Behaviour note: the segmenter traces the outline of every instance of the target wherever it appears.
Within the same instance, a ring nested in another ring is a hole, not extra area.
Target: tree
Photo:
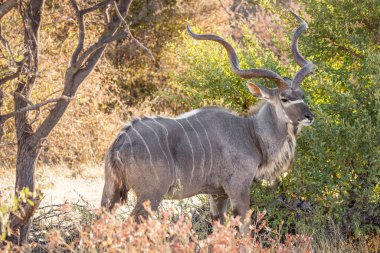
[[[6,56],[9,63],[7,69],[3,70],[0,79],[0,141],[3,134],[4,123],[11,118],[15,119],[17,143],[16,179],[15,188],[16,194],[27,187],[30,192],[35,191],[35,168],[43,143],[60,120],[74,97],[79,87],[86,78],[92,72],[99,61],[108,45],[112,42],[128,38],[133,40],[146,51],[151,52],[132,36],[125,20],[132,0],[106,0],[85,8],[80,8],[75,0],[69,0],[78,24],[78,39],[76,47],[72,54],[63,82],[63,90],[60,96],[42,101],[35,104],[30,100],[34,85],[38,77],[39,55],[39,32],[41,21],[44,15],[43,10],[44,0],[34,0],[22,1],[8,0],[0,6],[0,17],[2,17],[18,6],[17,12],[21,17],[23,28],[24,53],[21,60],[16,60],[6,38],[1,33],[2,53]],[[20,244],[26,243],[33,214],[40,202],[40,198],[34,198],[33,203],[27,202],[20,207],[22,216],[11,214],[11,229],[17,232],[9,239]],[[88,13],[101,13],[104,17],[104,28],[96,42],[85,48],[85,38],[86,32],[84,18]],[[13,95],[14,111],[6,114],[1,113],[4,98],[2,87],[6,82],[17,81]],[[30,116],[31,111],[39,109],[48,105],[54,105],[48,114],[36,128],[32,126],[33,120]]]

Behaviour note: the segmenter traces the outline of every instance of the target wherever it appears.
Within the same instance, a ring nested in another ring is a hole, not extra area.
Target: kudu
[[[123,128],[107,152],[105,160],[105,182],[101,205],[110,209],[118,202],[126,201],[128,190],[133,189],[137,196],[137,202],[131,214],[138,220],[140,215],[146,218],[147,214],[143,206],[143,202],[150,200],[152,210],[156,210],[163,198],[180,199],[200,194],[210,194],[210,205],[213,218],[223,220],[228,198],[230,199],[234,215],[244,216],[249,208],[249,199],[250,187],[253,181],[262,179],[271,180],[276,178],[290,167],[294,156],[297,135],[302,127],[312,125],[313,115],[303,99],[305,95],[299,84],[314,70],[314,65],[306,60],[298,51],[298,38],[307,27],[307,23],[295,14],[291,13],[301,24],[293,35],[291,49],[296,62],[302,67],[292,80],[265,69],[240,70],[237,56],[231,45],[219,36],[194,34],[187,25],[188,34],[198,40],[211,40],[219,43],[226,49],[233,72],[243,78],[267,78],[275,82],[279,88],[270,89],[258,84],[247,83],[248,88],[255,97],[264,100],[250,117],[242,117],[221,108],[210,107],[193,110],[176,118],[148,117],[134,120]]]

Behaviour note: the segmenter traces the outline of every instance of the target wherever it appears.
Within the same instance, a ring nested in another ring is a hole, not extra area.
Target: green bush
[[[226,53],[219,44],[212,42],[202,42],[191,39],[184,33],[182,45],[172,44],[169,47],[174,53],[180,57],[181,61],[185,68],[184,70],[174,75],[174,80],[171,85],[175,87],[180,87],[181,91],[189,98],[193,107],[199,106],[212,103],[223,104],[223,106],[242,112],[246,111],[255,101],[245,85],[243,80],[237,77],[231,70]],[[245,46],[240,46],[233,42],[231,42],[236,49],[238,55],[243,55],[246,57],[240,57],[240,64],[241,68],[255,67],[258,68],[266,67],[282,73],[288,70],[278,62],[273,53],[261,47],[256,37],[250,36],[245,38],[242,42]]]
[[[291,174],[282,178],[279,187],[269,187],[256,182],[252,189],[252,204],[254,208],[266,208],[274,226],[282,225],[289,230],[305,230],[311,233],[323,231],[331,232],[333,228],[337,228],[346,235],[356,235],[371,234],[380,232],[380,209],[379,122],[379,106],[380,100],[378,68],[380,57],[375,29],[361,26],[378,24],[380,15],[374,15],[375,10],[373,1],[368,5],[359,27],[358,16],[350,19],[351,15],[360,15],[357,8],[347,10],[349,3],[330,1],[315,4],[304,2],[306,10],[311,16],[310,31],[301,38],[300,47],[303,53],[318,66],[316,73],[304,81],[303,87],[308,97],[308,103],[316,115],[316,120],[313,126],[305,129],[298,141],[296,158]],[[255,102],[242,81],[231,72],[224,48],[213,42],[196,41],[184,35],[183,42],[170,45],[170,50],[178,55],[184,67],[183,71],[173,76],[172,86],[178,88],[187,96],[193,107],[209,104],[217,104],[234,109],[241,113]],[[293,76],[298,67],[293,65],[284,67],[273,54],[262,47],[254,35],[247,34],[240,43],[232,42],[240,58],[242,68],[256,68],[261,67],[271,69],[285,76]],[[296,23],[288,16],[281,15],[281,19],[289,18],[285,24],[289,24],[289,31],[293,31]],[[345,27],[352,27],[347,35]],[[283,13],[272,7],[274,12]]]

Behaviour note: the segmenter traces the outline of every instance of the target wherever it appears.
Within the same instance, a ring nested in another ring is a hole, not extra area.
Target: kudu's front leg
[[[225,188],[226,191],[230,199],[232,208],[232,212],[234,217],[239,216],[242,223],[239,229],[242,235],[244,236],[248,234],[249,230],[250,221],[245,220],[248,210],[249,212],[250,201],[250,197],[251,181],[247,182],[235,182],[234,184],[232,179],[231,184]]]
[[[227,204],[228,200],[228,196],[225,194],[221,195],[210,195],[209,199],[210,207],[212,218],[214,220],[219,220],[221,224],[224,224],[225,218],[224,216],[226,212]]]

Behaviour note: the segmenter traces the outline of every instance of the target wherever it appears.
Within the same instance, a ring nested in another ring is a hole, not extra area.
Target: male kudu
[[[292,13],[301,24],[294,34],[292,40],[292,53],[301,69],[292,80],[265,69],[240,70],[237,56],[231,45],[219,36],[194,34],[187,26],[188,34],[198,40],[211,40],[219,43],[226,49],[233,72],[243,78],[269,78],[279,86],[273,90],[258,84],[248,83],[248,88],[255,97],[264,100],[252,116],[242,117],[223,109],[214,107],[197,109],[175,118],[149,117],[134,120],[123,128],[107,152],[105,160],[105,184],[101,204],[111,209],[117,202],[126,201],[128,190],[133,189],[137,196],[137,202],[132,212],[135,217],[147,215],[142,203],[150,200],[152,210],[156,210],[163,198],[181,199],[200,194],[210,194],[210,202],[213,218],[223,220],[227,202],[230,199],[234,215],[244,216],[249,208],[249,193],[253,180],[265,179],[270,180],[278,177],[289,168],[293,160],[297,136],[302,126],[310,126],[313,121],[313,115],[303,99],[305,95],[299,84],[314,70],[314,65],[306,60],[298,51],[298,38],[307,27],[306,23],[294,13]]]

